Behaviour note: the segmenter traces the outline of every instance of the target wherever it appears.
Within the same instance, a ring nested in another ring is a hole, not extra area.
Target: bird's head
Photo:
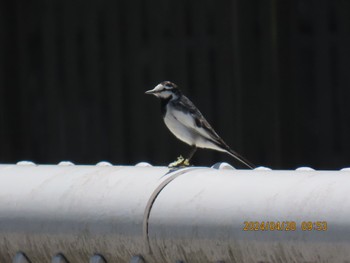
[[[166,99],[164,100],[171,99],[175,99],[181,95],[181,91],[178,89],[177,85],[169,81],[164,81],[157,85],[154,89],[146,91],[145,94],[150,94],[155,96],[161,99]]]

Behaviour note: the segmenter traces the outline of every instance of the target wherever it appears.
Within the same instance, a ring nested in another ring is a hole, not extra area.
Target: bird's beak
[[[151,95],[155,93],[154,90],[148,90],[144,93],[147,94]]]
[[[162,84],[158,84],[154,89],[146,91],[145,94],[147,94],[154,95],[158,97],[158,96],[160,92],[163,88],[163,85]]]
[[[150,95],[155,95],[157,92],[154,88],[153,90],[149,90],[144,93]]]

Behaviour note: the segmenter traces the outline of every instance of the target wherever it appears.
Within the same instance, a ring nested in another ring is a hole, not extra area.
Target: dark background
[[[44,0],[8,1],[0,0],[0,163],[13,163],[23,159],[45,164],[68,160],[78,164],[93,164],[103,160],[118,164],[134,164],[144,160],[156,165],[168,164],[180,154],[186,154],[190,148],[175,139],[166,128],[161,118],[159,102],[153,97],[144,95],[144,91],[150,89],[163,80],[170,80],[178,84],[203,113],[215,129],[231,147],[255,164],[284,169],[308,166],[318,169],[339,169],[350,165],[350,0],[271,0],[267,1],[253,0],[178,0],[136,1],[120,0]],[[241,168],[230,156],[209,150],[200,150],[193,159],[195,165],[210,165],[219,161],[227,161]]]

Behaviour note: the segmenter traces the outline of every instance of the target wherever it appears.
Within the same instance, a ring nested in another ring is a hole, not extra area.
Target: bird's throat
[[[166,109],[167,105],[172,98],[172,95],[167,98],[161,98],[161,112],[163,117],[164,117],[166,113]]]

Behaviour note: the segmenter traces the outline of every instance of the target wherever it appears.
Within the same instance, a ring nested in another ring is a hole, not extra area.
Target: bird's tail
[[[256,168],[256,166],[246,159],[231,149],[229,147],[227,150],[228,155],[229,154],[237,160],[249,168],[252,169]]]

